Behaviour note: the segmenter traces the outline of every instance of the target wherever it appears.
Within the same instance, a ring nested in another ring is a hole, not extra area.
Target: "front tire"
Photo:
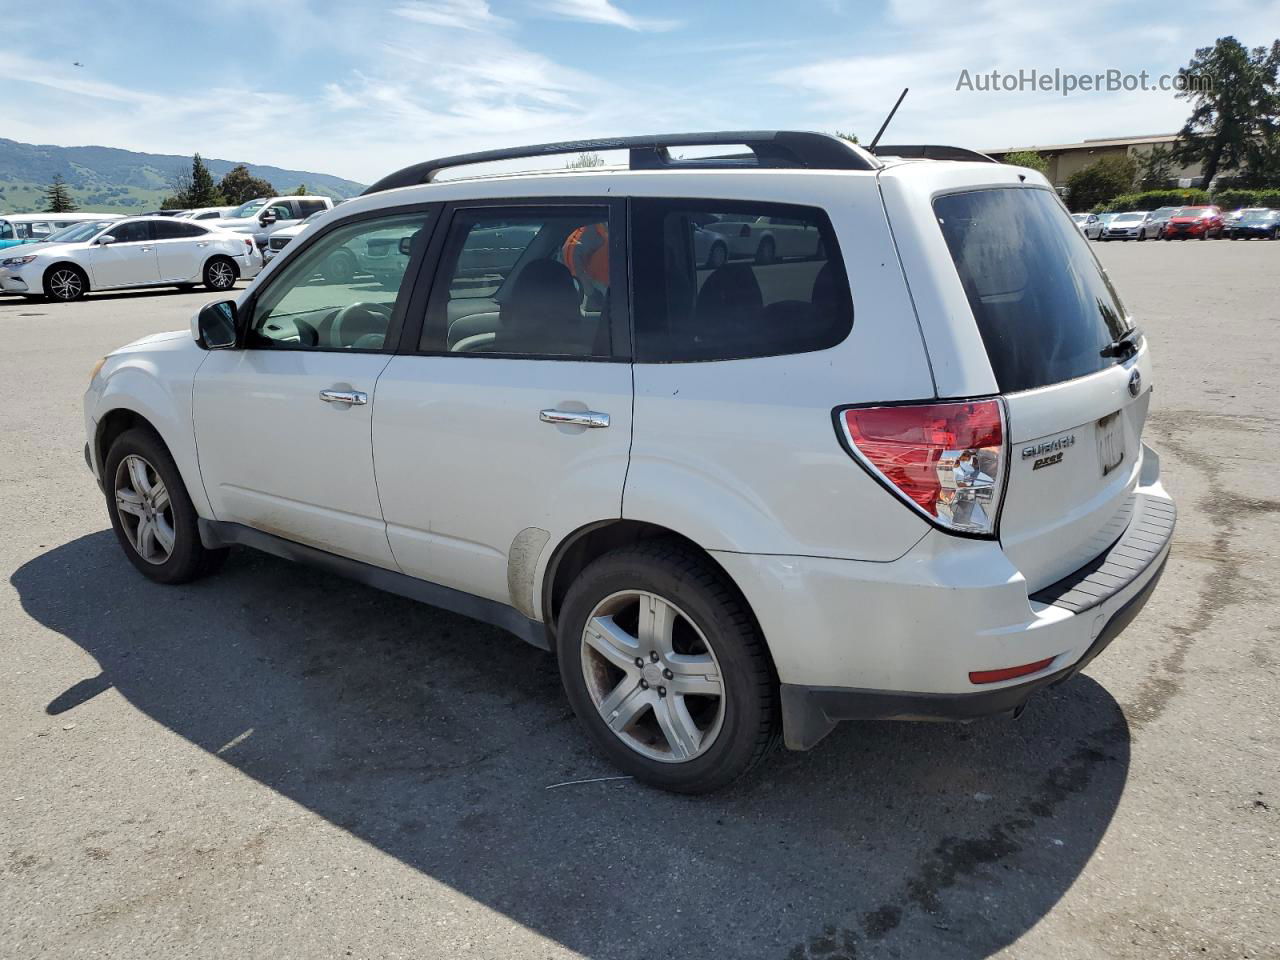
[[[234,262],[229,257],[213,257],[206,263],[203,275],[203,282],[207,289],[218,292],[229,290],[233,287],[238,277],[238,270]]]
[[[64,302],[70,302],[80,299],[87,292],[89,285],[87,275],[77,266],[70,264],[56,264],[46,272],[43,284],[45,294],[52,299]]]
[[[105,459],[103,477],[107,492],[107,505],[112,527],[128,559],[142,574],[159,583],[172,584],[184,583],[215,571],[226,560],[227,549],[210,550],[204,547],[199,536],[197,516],[176,465],[159,437],[150,430],[136,427],[124,432],[113,442]]]
[[[777,685],[760,631],[733,585],[706,559],[676,540],[654,540],[611,551],[586,567],[568,591],[559,620],[558,654],[561,675],[570,704],[596,745],[619,769],[657,788],[684,793],[705,793],[724,787],[759,762],[777,742],[778,719]]]

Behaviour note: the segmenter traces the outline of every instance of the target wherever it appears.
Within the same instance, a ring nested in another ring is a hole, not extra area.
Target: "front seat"
[[[763,295],[755,273],[751,266],[743,263],[726,263],[714,270],[704,282],[696,300],[696,315],[695,344],[737,345],[758,324],[763,306]]]
[[[582,337],[581,296],[569,270],[557,261],[542,258],[527,264],[516,279],[509,294],[501,308],[501,321],[495,336],[493,349],[494,353],[582,355],[588,351],[578,342]]]

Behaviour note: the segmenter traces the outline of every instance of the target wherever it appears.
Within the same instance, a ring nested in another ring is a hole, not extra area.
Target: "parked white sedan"
[[[1072,213],[1072,219],[1087,239],[1096,240],[1100,238],[1105,227],[1103,220],[1098,215],[1091,213]]]
[[[263,261],[251,238],[197,223],[162,217],[139,217],[111,222],[74,241],[30,245],[5,251],[13,255],[0,258],[0,291],[31,296],[44,296],[63,301],[79,300],[87,291],[156,286],[192,287],[202,282],[209,290],[226,291],[240,278],[250,279],[261,270]]]

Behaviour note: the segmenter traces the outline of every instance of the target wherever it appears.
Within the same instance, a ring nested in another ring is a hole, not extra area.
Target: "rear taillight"
[[[909,503],[943,527],[966,533],[993,535],[1002,492],[1006,455],[1003,405],[997,399],[843,409],[837,418],[852,453]]]

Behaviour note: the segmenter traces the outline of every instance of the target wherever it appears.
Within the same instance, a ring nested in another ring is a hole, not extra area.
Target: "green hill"
[[[43,209],[42,191],[56,173],[64,177],[77,204],[83,209],[135,213],[157,208],[172,191],[178,174],[190,169],[191,157],[151,154],[98,146],[68,147],[29,144],[0,138],[0,212],[34,212]],[[341,199],[357,195],[365,188],[358,183],[327,174],[246,163],[251,174],[269,181],[281,195],[290,193],[304,183],[310,193]],[[216,180],[227,173],[238,162],[207,158],[205,162]]]

